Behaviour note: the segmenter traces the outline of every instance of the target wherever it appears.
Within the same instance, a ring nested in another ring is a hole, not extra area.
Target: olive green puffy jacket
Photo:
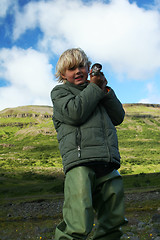
[[[61,156],[63,161],[64,172],[77,165],[100,161],[115,163],[119,169],[120,165],[120,156],[118,148],[118,143],[115,125],[119,125],[123,120],[125,114],[122,105],[111,88],[109,88],[109,92],[105,93],[94,83],[86,83],[82,85],[77,85],[67,82],[64,84],[58,85],[52,90],[51,95],[53,106],[53,120],[57,134]]]

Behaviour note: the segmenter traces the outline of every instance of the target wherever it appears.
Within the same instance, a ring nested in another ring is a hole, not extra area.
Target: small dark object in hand
[[[101,74],[103,75],[103,72],[101,72],[102,66],[101,64],[97,63],[93,64],[93,66],[91,68],[90,75],[95,76],[97,76]]]

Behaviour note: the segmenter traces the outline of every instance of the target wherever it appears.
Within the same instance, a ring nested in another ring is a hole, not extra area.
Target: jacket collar
[[[85,83],[80,85],[76,85],[67,81],[66,82],[65,84],[69,86],[73,87],[77,89],[82,90],[87,87],[89,81],[87,79],[87,83],[86,81]]]

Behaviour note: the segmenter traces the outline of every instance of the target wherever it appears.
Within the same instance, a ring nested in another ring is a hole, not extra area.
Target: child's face
[[[67,80],[67,81],[76,85],[79,85],[85,83],[87,81],[89,70],[88,66],[79,65],[79,66],[74,67],[66,70],[64,74],[62,74],[63,79]]]

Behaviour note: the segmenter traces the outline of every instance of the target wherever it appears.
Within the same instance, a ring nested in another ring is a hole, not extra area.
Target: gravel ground
[[[32,239],[30,240],[43,239],[50,240],[54,238],[48,237],[45,236],[53,236],[52,232],[53,232],[57,223],[57,219],[60,219],[61,217],[63,202],[63,197],[59,197],[59,199],[53,200],[43,200],[21,203],[9,203],[0,207],[0,219],[2,220],[0,224],[0,240],[15,240]],[[137,231],[146,231],[151,233],[145,240],[152,239],[156,240],[160,240],[160,205],[157,210],[150,218],[148,222],[139,221],[137,217],[129,219],[131,227],[129,231],[124,234],[122,239],[141,240],[137,235]],[[126,194],[125,197],[126,204],[130,202],[141,202],[148,200],[160,199],[160,192],[149,192],[145,193],[134,193]],[[14,229],[20,229],[18,230],[14,230],[16,234],[13,234],[13,222],[17,221],[17,225],[14,226]],[[26,228],[31,229],[29,233],[28,230],[24,231],[24,235],[19,233]],[[33,237],[33,231],[36,236],[37,237]]]
[[[9,220],[13,218],[20,218],[25,220],[28,219],[33,218],[33,219],[41,217],[55,217],[61,213],[62,213],[63,200],[63,196],[58,199],[54,200],[44,200],[44,199],[36,201],[21,203],[11,203],[1,206],[0,205],[0,210],[2,210],[1,207],[3,208],[3,212],[7,213],[6,214],[6,220]],[[142,202],[148,200],[153,200],[159,198],[160,200],[160,192],[149,192],[145,193],[129,193],[125,195],[125,199],[126,203],[132,201],[137,202],[135,201]]]
[[[129,193],[125,194],[125,196],[126,202],[133,201],[138,201],[142,202],[147,200],[160,199],[160,192],[158,191],[152,191],[152,192],[136,193]]]
[[[55,218],[62,212],[63,200],[64,199],[61,199],[57,200],[42,200],[38,201],[30,202],[15,204],[8,204],[3,207],[6,208],[7,218],[7,220],[9,220],[13,218],[20,218],[23,220],[33,219],[42,218],[54,217]]]

